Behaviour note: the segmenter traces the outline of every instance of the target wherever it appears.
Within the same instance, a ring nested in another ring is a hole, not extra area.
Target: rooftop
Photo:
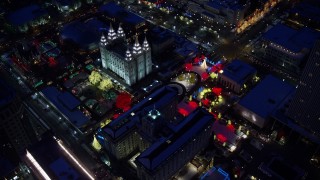
[[[240,4],[239,0],[219,0],[215,1],[209,1],[206,5],[216,9],[220,9],[218,10],[225,8],[227,9],[238,10],[242,9],[244,6],[241,4]]]
[[[289,12],[293,14],[297,14],[302,17],[313,20],[313,21],[320,22],[320,7],[315,6],[310,4],[306,2],[299,2],[294,8],[290,9],[290,11]]]
[[[287,97],[293,93],[295,88],[292,85],[282,81],[279,79],[271,75],[268,75],[255,87],[244,97],[240,100],[238,104],[246,108],[260,116],[261,118],[265,118],[273,113],[277,108]]]
[[[279,23],[265,33],[263,34],[263,38],[273,43],[281,46],[295,53],[297,53],[301,51],[301,50],[305,48],[310,49],[312,48],[316,40],[320,38],[320,32],[314,30],[309,28],[305,27],[298,29],[294,29],[290,27],[280,23]]]
[[[239,84],[244,84],[248,77],[256,73],[257,70],[255,68],[250,65],[239,60],[235,60],[230,63],[231,64],[226,65],[226,66],[223,71],[223,75],[236,82]]]
[[[76,107],[80,105],[80,101],[76,99],[73,95],[68,92],[61,92],[55,87],[48,87],[44,89],[43,88],[42,92],[61,112],[69,118],[70,122],[74,124],[75,126],[79,128],[86,124],[89,120],[81,111],[76,108]]]
[[[201,179],[199,180],[230,180],[229,174],[225,172],[225,171],[220,168],[213,167],[199,178]]]
[[[99,12],[101,12],[107,15],[118,19],[123,23],[133,25],[137,25],[145,21],[143,18],[133,13],[127,11],[122,7],[118,5],[114,2],[111,2],[104,5],[103,5],[99,8]]]
[[[48,175],[50,177],[54,179],[58,179],[62,180],[69,179],[78,179],[82,176],[81,171],[78,171],[74,165],[73,165],[60,148],[56,141],[51,137],[47,136],[40,141],[33,145],[29,148],[27,149],[28,151]]]
[[[134,106],[129,110],[120,116],[102,129],[102,131],[112,138],[115,139],[126,133],[126,132],[134,126],[136,120],[139,119],[138,114],[144,110],[147,112],[155,108],[160,109],[166,106],[170,101],[171,100],[178,95],[178,90],[168,86],[164,86]],[[132,115],[133,112],[136,115]]]
[[[162,163],[182,147],[196,135],[201,131],[203,131],[208,124],[213,121],[213,116],[208,112],[201,108],[199,108],[185,118],[179,125],[174,128],[174,133],[168,139],[164,138],[155,143],[148,148],[137,157],[137,161],[147,169],[151,171],[155,170]]]
[[[101,34],[100,29],[105,28],[109,29],[107,25],[96,18],[91,18],[84,21],[77,20],[65,25],[64,26],[61,31],[60,35],[63,40],[71,40],[77,44],[81,48],[85,49],[89,49],[93,47],[92,46],[94,43],[97,47],[99,42]]]
[[[27,6],[19,9],[13,12],[8,14],[7,18],[12,25],[17,26],[23,25],[37,19],[38,18],[47,14],[47,12],[44,8],[43,10],[39,5],[34,4],[34,5]]]
[[[15,93],[14,89],[9,86],[9,84],[7,84],[4,80],[0,79],[0,108],[4,107],[9,103],[10,103],[15,96],[16,93]]]

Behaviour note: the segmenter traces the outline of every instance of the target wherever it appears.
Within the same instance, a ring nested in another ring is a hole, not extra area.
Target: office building
[[[102,68],[108,69],[115,73],[125,81],[128,85],[132,85],[139,81],[147,75],[151,73],[152,69],[151,50],[148,42],[146,38],[143,40],[142,47],[136,34],[134,45],[131,48],[125,38],[125,34],[120,24],[117,33],[113,28],[111,24],[110,25],[107,37],[102,34],[100,42],[100,48],[102,64]]]
[[[36,140],[36,137],[32,127],[26,115],[24,107],[15,90],[11,87],[4,81],[0,78],[0,140],[2,145],[1,149],[10,153],[14,152],[14,151],[18,154],[24,152],[25,148],[29,145]]]
[[[128,111],[97,132],[97,139],[102,146],[116,159],[124,159],[129,157],[136,153],[131,163],[136,168],[139,179],[152,180],[159,179],[168,179],[174,175],[198,153],[206,147],[211,136],[211,130],[214,118],[209,112],[201,108],[197,109],[187,117],[179,117],[177,113],[177,107],[179,96],[179,90],[175,87],[169,86],[165,86],[156,91],[133,107]]]
[[[256,69],[248,64],[245,63],[239,60],[234,60],[223,69],[223,72],[218,74],[218,82],[226,87],[231,90],[237,93],[241,93],[242,90],[246,88],[246,86],[252,84],[254,76],[256,75]]]
[[[263,45],[265,48],[265,58],[270,61],[277,66],[281,66],[289,71],[294,72],[292,73],[300,74],[303,67],[305,63],[304,59],[305,60],[309,54],[312,47],[316,40],[316,39],[320,38],[320,32],[314,30],[306,27],[303,27],[299,29],[295,29],[283,24],[277,24],[263,35]]]
[[[320,110],[319,112],[320,102],[319,94],[320,88],[320,41],[318,40],[315,44],[310,55],[305,68],[300,79],[298,87],[295,94],[292,99],[286,114],[297,123],[314,133],[320,136]]]
[[[32,171],[37,178],[38,179],[48,180],[55,179],[89,179],[93,180],[94,178],[90,171],[88,171],[84,165],[74,156],[72,152],[65,147],[62,141],[55,138],[50,134],[45,134],[42,140],[28,148],[25,153],[24,160],[25,162]]]
[[[173,134],[166,138],[162,138],[154,143],[139,155],[136,159],[138,178],[142,180],[155,180],[170,179],[174,175],[183,167],[190,161],[202,150],[208,145],[211,134],[211,130],[213,121],[213,117],[210,113],[203,109],[199,108],[192,113],[183,120],[180,124],[173,128]]]
[[[161,116],[159,117],[166,117],[166,120],[173,120],[175,116],[176,112],[176,108],[178,103],[178,90],[169,86],[165,86],[156,91],[126,112],[106,126],[98,131],[98,140],[103,147],[117,159],[121,159],[126,157],[136,149],[144,150],[151,142],[155,140],[150,134],[153,134],[154,128],[149,125],[156,122],[146,122],[141,120],[148,117],[149,111],[152,118],[154,116],[154,112],[150,111],[155,109]],[[141,135],[137,133],[140,129],[145,131],[142,131],[144,135],[148,136],[149,142],[142,139]],[[147,128],[152,128],[150,131],[149,136]],[[155,123],[160,125],[163,123]]]
[[[241,2],[237,0],[238,1],[230,0],[220,0],[216,1],[210,1],[205,4],[204,7],[206,10],[216,15],[217,16],[223,16],[218,18],[219,19],[225,19],[225,21],[229,23],[234,25],[238,25],[244,19],[245,15],[248,10],[250,6],[250,2],[248,1],[244,1],[244,3]]]
[[[255,87],[245,96],[243,97],[235,107],[235,111],[239,113],[242,117],[254,124],[260,128],[265,127],[268,123],[273,112],[275,112],[283,102],[290,98],[294,91],[294,87],[290,84],[279,79],[271,75],[268,75]]]

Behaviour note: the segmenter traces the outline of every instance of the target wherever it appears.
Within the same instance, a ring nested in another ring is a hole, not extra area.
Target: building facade
[[[173,87],[165,86],[156,91],[136,105],[128,111],[97,132],[97,139],[101,145],[105,148],[107,152],[117,159],[124,159],[130,157],[134,153],[138,153],[134,161],[139,179],[168,179],[172,176],[188,162],[207,145],[211,136],[211,129],[213,120],[213,116],[205,110],[200,108],[196,110],[187,117],[183,119],[178,123],[173,120],[177,118],[177,108],[179,96],[179,90]]]
[[[2,145],[5,146],[8,144],[13,147],[17,154],[23,153],[26,147],[36,140],[36,137],[33,130],[31,125],[26,115],[24,107],[21,101],[13,89],[0,79],[0,93],[1,91],[0,100],[0,140],[2,141]]]
[[[320,105],[320,99],[318,94],[320,90],[320,79],[319,81],[320,73],[320,41],[318,40],[315,44],[310,55],[305,68],[300,79],[298,87],[294,96],[293,97],[286,113],[289,117],[299,124],[312,132],[317,134],[319,137],[320,133],[320,113],[319,109]]]
[[[265,49],[265,58],[269,60],[274,64],[294,73],[300,74],[306,59],[309,54],[312,47],[316,39],[320,38],[320,34],[319,32],[306,27],[301,28],[299,29],[295,29],[283,24],[277,24],[263,35],[263,40],[262,45]]]
[[[151,73],[152,69],[151,49],[148,42],[146,38],[143,40],[142,48],[139,42],[138,36],[136,36],[134,46],[130,47],[125,40],[125,35],[123,30],[120,25],[116,33],[111,24],[106,38],[103,34],[100,41],[100,48],[102,64],[102,68],[108,69],[115,73],[123,79],[128,85],[132,85],[143,78],[147,75]]]
[[[252,84],[254,78],[257,72],[255,68],[239,60],[235,60],[229,64],[224,68],[223,72],[218,74],[218,82],[224,86],[237,93],[241,93],[246,87],[248,85]]]
[[[156,180],[169,179],[173,176],[190,161],[194,158],[195,155],[205,148],[208,144],[211,136],[211,132],[213,117],[210,113],[203,109],[199,108],[192,113],[177,126],[174,131],[174,134],[166,138],[159,140],[153,144],[144,151],[136,158],[137,170],[138,178],[142,180]]]

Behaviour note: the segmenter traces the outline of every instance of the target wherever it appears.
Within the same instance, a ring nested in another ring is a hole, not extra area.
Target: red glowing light
[[[190,101],[189,104],[193,109],[195,109],[199,106],[198,105],[196,102],[192,101]]]
[[[124,112],[127,108],[128,111],[128,107],[130,110],[131,100],[131,95],[127,93],[123,92],[119,94],[116,99],[116,104],[115,104],[117,108],[122,109]]]
[[[191,71],[192,69],[192,64],[191,63],[187,63],[185,66],[186,71]]]
[[[212,87],[212,92],[216,95],[218,96],[221,95],[222,89],[223,88],[214,87],[213,89]]]
[[[182,108],[178,108],[178,112],[182,115],[184,116],[188,116],[189,114],[190,113],[186,110]]]
[[[194,59],[194,63],[197,64],[200,62],[200,58],[199,57],[195,57]]]
[[[201,60],[204,60],[206,58],[205,55],[201,55]]]
[[[220,134],[216,134],[218,135],[216,136],[218,140],[219,141],[223,143],[227,141],[227,139],[224,135]]]
[[[58,63],[56,61],[53,57],[49,57],[48,60],[49,62],[49,66],[54,66]]]
[[[235,131],[235,127],[231,124],[228,124],[227,126],[228,130],[232,131],[233,133]]]
[[[112,118],[115,119],[119,117],[121,115],[119,114],[114,114]]]
[[[204,99],[203,98],[202,103],[204,106],[208,106],[210,102],[208,99]]]
[[[201,76],[203,80],[207,79],[209,76],[209,74],[205,72],[204,73],[203,72]]]

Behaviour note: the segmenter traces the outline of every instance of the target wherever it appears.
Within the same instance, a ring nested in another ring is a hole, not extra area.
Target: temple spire
[[[107,40],[103,32],[100,39],[100,44],[104,46],[108,45],[107,44]]]
[[[125,60],[129,61],[132,60],[132,56],[130,51],[129,48],[127,48],[126,53],[126,55]]]
[[[112,24],[110,21],[110,25],[108,35],[108,40],[113,40],[117,38],[116,34],[112,26]]]
[[[146,35],[143,43],[143,49],[144,51],[148,51],[149,49],[149,44],[147,40]]]
[[[141,47],[138,39],[138,35],[136,35],[135,40],[135,42],[133,48],[133,54],[139,54],[143,51],[141,51]]]
[[[125,36],[122,26],[121,28],[121,24],[120,22],[119,27],[117,31],[117,36],[120,37],[125,37]]]

